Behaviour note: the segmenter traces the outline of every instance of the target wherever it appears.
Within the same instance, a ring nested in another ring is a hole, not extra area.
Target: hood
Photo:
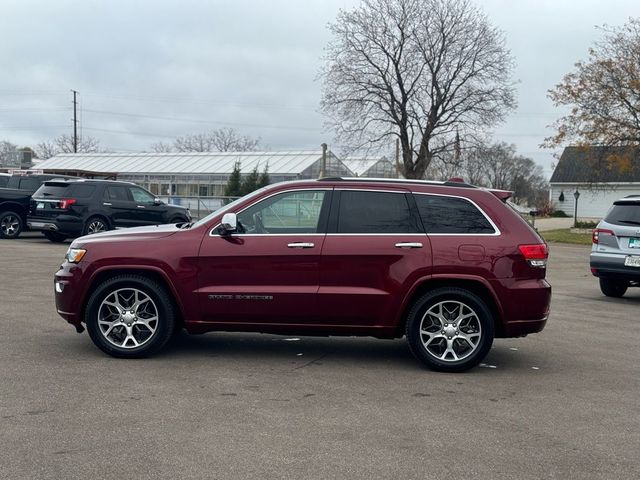
[[[169,236],[181,230],[174,224],[167,224],[165,225],[160,225],[120,229],[79,237],[73,241],[72,246],[76,247],[80,245],[87,245],[95,243],[140,240],[151,240]]]

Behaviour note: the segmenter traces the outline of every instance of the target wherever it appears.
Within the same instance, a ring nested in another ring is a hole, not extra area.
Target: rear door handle
[[[308,248],[312,248],[314,247],[314,243],[300,242],[293,242],[295,243],[290,243],[288,244],[288,248],[303,248],[301,249]]]
[[[112,206],[112,203],[106,202],[104,202],[103,205],[106,206]]]
[[[396,243],[395,246],[397,248],[422,248],[423,244],[419,242],[399,242],[401,243]]]
[[[137,208],[145,209],[146,207],[142,205],[137,205]]]

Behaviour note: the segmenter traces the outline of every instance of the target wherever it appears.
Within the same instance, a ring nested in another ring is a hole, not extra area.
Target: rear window
[[[34,193],[34,197],[64,197],[66,190],[69,185],[68,183],[56,182],[46,182]]]
[[[481,211],[471,202],[462,198],[433,195],[426,195],[414,194],[415,198],[426,233],[463,234],[490,234],[495,233],[495,229]]]
[[[604,220],[608,223],[618,225],[640,225],[640,202],[626,201],[619,202],[615,202],[613,206],[607,214]]]

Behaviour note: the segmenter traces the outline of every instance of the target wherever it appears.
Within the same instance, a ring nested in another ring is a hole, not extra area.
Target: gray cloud
[[[323,119],[317,112],[321,88],[316,78],[327,36],[326,23],[333,20],[338,10],[357,4],[357,0],[201,1],[3,1],[0,7],[0,137],[22,145],[34,145],[40,141],[71,130],[71,88],[80,91],[83,134],[99,138],[104,147],[126,151],[142,150],[158,140],[169,140],[177,135],[230,125],[247,134],[262,137],[264,144],[273,149],[315,149],[323,141],[331,142],[331,133],[322,131]],[[544,165],[548,172],[552,154],[538,148],[557,114],[545,94],[578,59],[586,57],[588,46],[600,35],[593,26],[605,23],[618,24],[640,13],[640,4],[634,0],[600,1],[486,0],[479,2],[493,22],[505,31],[508,44],[516,59],[519,108],[495,133],[495,139],[515,143],[520,151]]]

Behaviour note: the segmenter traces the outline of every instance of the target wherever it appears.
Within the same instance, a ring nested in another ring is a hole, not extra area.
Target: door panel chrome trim
[[[397,248],[422,248],[423,244],[419,242],[400,242],[395,244],[396,249]]]
[[[294,242],[288,244],[288,248],[299,248],[303,249],[312,248],[315,246],[314,243],[308,242]]]

